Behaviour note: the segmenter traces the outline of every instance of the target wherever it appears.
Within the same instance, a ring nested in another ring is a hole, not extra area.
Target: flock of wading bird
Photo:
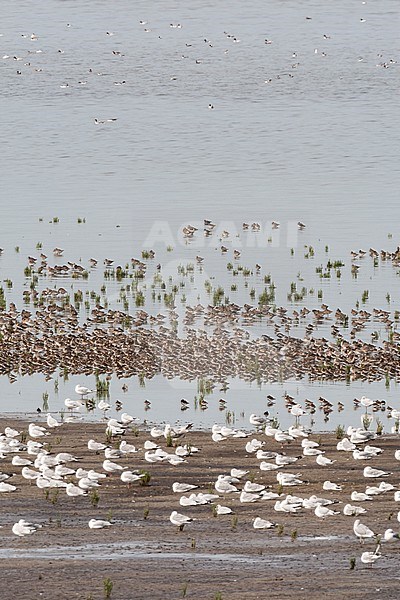
[[[242,223],[243,234],[219,228],[209,220],[204,220],[203,232],[193,225],[183,227],[181,234],[188,246],[200,235],[210,238],[216,253],[229,258],[226,267],[233,297],[241,283],[250,301],[239,304],[232,301],[225,290],[208,279],[202,282],[208,302],[187,303],[186,292],[196,277],[203,273],[205,258],[197,254],[190,262],[177,266],[174,276],[158,262],[156,250],[143,250],[141,258],[133,258],[118,266],[109,257],[103,260],[104,271],[100,289],[90,289],[88,279],[98,278],[101,261],[91,258],[86,265],[70,261],[60,262],[65,250],[58,247],[53,248],[54,265],[43,251],[37,256],[29,256],[24,272],[23,309],[11,300],[13,281],[6,279],[5,289],[0,290],[0,332],[2,339],[0,350],[0,372],[15,381],[18,376],[41,373],[50,379],[54,373],[90,375],[99,373],[120,378],[140,377],[151,378],[160,373],[167,378],[195,379],[207,377],[211,382],[227,384],[229,378],[266,383],[307,377],[312,381],[389,381],[400,376],[398,319],[400,312],[374,308],[367,311],[368,289],[350,312],[330,308],[318,293],[318,307],[309,310],[304,304],[306,294],[316,300],[314,288],[299,288],[299,282],[291,282],[288,307],[276,305],[276,288],[270,273],[264,273],[260,263],[247,267],[240,263],[241,253],[246,241],[243,236],[267,236],[269,232],[259,223]],[[400,248],[391,251],[370,249],[351,252],[350,273],[356,279],[368,253],[375,267],[390,261],[396,269],[400,263]],[[329,259],[326,265],[316,267],[316,276],[325,280],[339,278],[345,265],[342,261]],[[118,290],[113,308],[107,295],[107,284]],[[304,258],[314,258],[315,248],[305,245]],[[281,226],[274,220],[270,225],[271,232]],[[297,226],[301,233],[307,227],[300,221]]]
[[[378,434],[370,429],[374,401],[364,396],[358,401],[365,410],[362,427],[348,427],[335,446],[331,444],[327,455],[322,435],[317,441],[311,439],[311,432],[299,423],[306,411],[299,403],[292,403],[289,410],[295,421],[287,431],[277,428],[268,416],[252,414],[249,419],[251,432],[223,425],[213,425],[211,433],[212,440],[218,447],[212,454],[217,458],[220,447],[228,442],[235,466],[220,474],[212,483],[214,489],[202,489],[189,468],[185,468],[185,475],[189,481],[175,481],[172,485],[173,494],[177,494],[176,505],[168,520],[182,532],[185,526],[202,519],[197,507],[211,504],[214,516],[222,519],[231,514],[239,514],[243,505],[257,505],[251,517],[254,530],[267,530],[280,527],[274,517],[307,513],[319,520],[344,520],[349,531],[353,530],[356,541],[373,543],[373,549],[362,551],[361,562],[371,566],[383,556],[388,543],[399,542],[399,535],[390,526],[381,531],[373,531],[367,513],[372,513],[382,497],[391,497],[390,506],[395,511],[400,498],[398,474],[383,468],[382,456],[391,443],[399,444],[393,455],[384,459],[392,467],[400,457],[399,425],[400,411],[391,410],[395,422],[391,435],[382,436],[377,446]],[[141,467],[163,463],[163,469],[171,469],[173,474],[184,465],[197,462],[202,450],[190,442],[192,424],[180,426],[165,425],[141,430],[146,439],[140,448],[126,440],[138,425],[138,419],[124,412],[118,419],[105,417],[111,406],[103,400],[97,404],[106,419],[106,443],[93,439],[84,440],[90,455],[83,469],[79,464],[81,459],[70,451],[53,452],[50,442],[59,429],[69,425],[48,413],[45,424],[30,423],[24,432],[6,426],[0,438],[0,457],[3,471],[0,475],[0,493],[23,493],[23,486],[35,484],[40,491],[61,487],[70,498],[83,497],[104,486],[114,485],[117,477],[121,482],[120,494],[128,493],[127,489],[150,475]],[[31,535],[48,525],[30,522],[24,517],[12,525],[12,532],[19,537]],[[86,398],[93,390],[78,384],[75,389],[79,399],[65,401],[71,412],[84,406]],[[111,521],[92,517],[87,524],[91,530],[119,526]],[[364,485],[355,485],[355,469],[361,472]],[[346,471],[335,471],[334,463],[345,460]],[[331,481],[329,475],[340,473],[340,482]],[[321,483],[316,474],[322,471],[328,478]],[[310,475],[308,480],[300,473],[304,468]],[[190,515],[178,512],[183,509],[192,511]],[[311,484],[315,493],[306,493]],[[396,518],[400,522],[400,510]]]

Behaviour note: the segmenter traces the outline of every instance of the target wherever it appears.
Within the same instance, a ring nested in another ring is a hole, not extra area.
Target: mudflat
[[[105,597],[104,579],[112,580],[112,600],[192,598],[200,600],[221,598],[225,600],[266,598],[319,600],[323,598],[394,599],[399,598],[399,540],[381,543],[382,557],[371,567],[360,562],[361,553],[375,550],[377,540],[371,539],[362,544],[353,532],[354,516],[343,515],[343,506],[348,503],[368,509],[359,519],[381,537],[388,528],[398,531],[397,513],[400,506],[394,499],[394,490],[372,496],[370,501],[354,502],[349,499],[352,491],[364,492],[367,486],[378,486],[381,480],[363,477],[363,468],[369,466],[392,473],[382,479],[398,488],[400,463],[393,457],[400,444],[398,435],[381,435],[370,443],[383,449],[382,453],[370,460],[355,460],[351,452],[338,452],[335,434],[310,434],[309,438],[319,443],[319,449],[336,462],[326,467],[317,464],[314,456],[302,456],[301,439],[281,444],[261,433],[254,432],[247,438],[230,438],[217,443],[212,441],[210,432],[191,431],[168,447],[164,437],[154,440],[146,428],[129,429],[123,437],[139,451],[112,460],[130,470],[145,470],[151,477],[147,485],[123,483],[117,473],[109,474],[94,491],[77,498],[67,496],[64,488],[39,489],[35,483],[22,478],[21,467],[10,464],[14,454],[8,452],[1,460],[1,473],[14,474],[7,480],[18,489],[0,495],[0,552],[3,587],[2,597],[32,600],[37,598],[98,600]],[[264,485],[268,491],[279,493],[279,501],[290,494],[306,499],[313,495],[337,501],[328,507],[341,513],[321,519],[312,510],[303,508],[295,514],[274,511],[275,499],[260,499],[253,503],[240,502],[238,492],[222,494],[211,504],[196,506],[180,506],[181,494],[172,492],[172,483],[181,482],[198,486],[193,492],[217,493],[213,487],[219,474],[229,474],[232,467],[250,471],[236,485],[240,492],[247,480]],[[80,459],[66,464],[72,468],[93,469],[103,473],[104,452],[88,451],[88,439],[106,443],[105,423],[64,423],[37,441],[44,442],[51,455],[68,451]],[[168,453],[174,452],[177,444],[186,444],[199,449],[178,466],[162,462],[151,464],[145,461],[143,443],[151,438]],[[263,451],[282,452],[289,456],[301,457],[296,463],[271,471],[261,471],[255,453],[246,453],[245,444],[254,437],[264,442]],[[12,525],[22,518],[42,526],[34,534],[19,538],[12,533]],[[278,471],[300,474],[301,485],[279,488],[276,477]],[[9,427],[26,432],[29,420],[1,418],[0,432]],[[168,520],[173,510],[193,518],[181,531]],[[92,530],[87,525],[91,518],[111,520],[112,525],[106,529]],[[257,516],[277,524],[268,530],[254,530],[253,521]],[[215,516],[215,504],[231,507],[233,514]],[[324,491],[322,485],[327,480],[340,484],[341,491]],[[18,455],[35,461],[35,457],[22,450]],[[121,438],[114,438],[109,445],[117,449]],[[64,479],[78,484],[78,479],[73,475]]]

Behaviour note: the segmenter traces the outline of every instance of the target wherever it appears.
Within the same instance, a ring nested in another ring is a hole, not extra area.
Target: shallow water
[[[154,543],[142,540],[125,542],[121,541],[113,543],[90,543],[79,545],[73,545],[38,547],[32,547],[28,549],[11,547],[0,549],[0,558],[15,558],[48,559],[50,555],[53,560],[117,560],[133,558],[137,559],[178,560],[204,561],[240,563],[254,564],[265,560],[265,556],[254,554],[236,554],[220,552],[209,553],[192,551],[188,552],[181,552],[174,550],[173,545],[156,547]],[[289,558],[293,560],[303,560],[307,556],[312,559],[316,556],[301,554],[295,557],[285,554],[274,553],[272,556],[268,554],[268,563],[278,565]],[[332,535],[330,536],[311,537],[302,536],[298,538],[298,542],[327,541],[331,542],[351,538],[347,536]],[[268,538],[268,546],[281,546],[283,541],[279,538]]]
[[[20,293],[30,285],[22,275],[28,255],[38,255],[37,242],[50,257],[53,246],[65,248],[64,261],[112,258],[121,265],[150,245],[166,273],[178,281],[177,265],[192,262],[197,253],[205,257],[203,271],[185,290],[189,303],[210,302],[203,285],[206,278],[229,289],[233,282],[216,239],[199,236],[186,244],[179,232],[183,225],[209,218],[232,233],[228,246],[242,250],[242,263],[252,266],[258,261],[276,284],[276,302],[293,310],[305,305],[312,308],[321,304],[315,293],[296,303],[286,298],[291,282],[323,290],[323,301],[348,312],[366,288],[371,293],[363,308],[398,309],[398,275],[391,263],[374,268],[369,257],[363,258],[357,280],[350,273],[350,250],[373,247],[394,250],[398,244],[399,134],[398,85],[400,56],[398,1],[351,3],[341,0],[328,7],[318,0],[261,3],[257,0],[236,7],[223,0],[216,8],[205,0],[166,7],[164,2],[119,2],[118,9],[100,0],[92,3],[48,0],[39,4],[2,2],[0,54],[23,59],[1,59],[2,83],[0,91],[2,166],[0,245],[5,249],[0,259],[0,279],[12,278],[14,288],[5,293],[21,307]],[[217,398],[226,396],[228,409],[238,426],[248,422],[248,414],[265,410],[265,395],[291,393],[299,400],[323,397],[346,404],[343,414],[333,413],[327,425],[317,412],[315,426],[321,430],[343,423],[359,423],[361,412],[353,413],[352,398],[364,394],[397,402],[397,384],[308,384],[307,380],[272,384],[263,388],[234,381],[227,393],[214,392],[207,411],[178,411],[181,396],[193,401],[196,385],[156,378],[143,389],[134,381],[128,382],[129,392],[121,398],[127,411],[152,421],[194,420],[198,426],[233,418],[218,411]],[[59,394],[40,375],[11,384],[3,377],[0,382],[1,412],[34,411],[42,402],[42,392],[49,391],[49,410],[60,411],[78,379],[61,382]],[[69,279],[40,281],[39,287],[56,284],[84,291],[101,288],[103,269],[99,267],[86,282]],[[314,268],[329,259],[342,259],[346,266],[340,279],[320,280]],[[256,274],[228,295],[235,303],[249,302],[249,287],[264,288]],[[119,307],[119,286],[114,281],[106,282],[110,306]],[[256,237],[242,232],[242,221],[260,221],[262,233]],[[280,402],[272,411],[285,427],[290,422]],[[122,396],[121,382],[112,382],[112,400]],[[304,245],[315,247],[315,258],[304,259]],[[102,126],[93,125],[95,119],[118,118]],[[383,339],[385,332],[374,322],[365,334],[378,330]],[[150,303],[149,312],[158,313],[164,306]],[[144,412],[143,400],[152,401],[151,411]],[[272,219],[281,222],[280,230],[271,230]],[[297,220],[307,223],[305,231],[297,231]]]
[[[252,556],[236,554],[218,553],[178,552],[155,548],[153,544],[142,541],[140,542],[118,542],[114,544],[88,544],[73,546],[55,546],[39,548],[20,549],[14,548],[1,548],[0,553],[0,558],[15,558],[46,559],[50,557],[54,560],[111,560],[132,559],[183,560],[187,559],[201,561],[220,561],[236,563],[246,563],[253,564],[262,560],[261,556]]]

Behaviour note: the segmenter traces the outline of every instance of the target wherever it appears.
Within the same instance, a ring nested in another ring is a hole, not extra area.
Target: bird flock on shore
[[[302,407],[297,403],[291,410],[296,422],[286,432],[273,425],[267,416],[251,414],[248,425],[256,434],[224,425],[213,425],[211,435],[218,457],[218,447],[228,440],[235,440],[236,454],[241,450],[242,468],[232,467],[229,472],[220,474],[212,484],[215,490],[203,490],[195,483],[175,481],[171,491],[179,496],[177,509],[172,510],[169,521],[181,531],[193,521],[202,521],[196,514],[196,506],[212,505],[214,515],[222,518],[226,515],[238,514],[242,505],[258,505],[252,521],[254,530],[268,530],[279,526],[271,515],[293,515],[306,512],[320,520],[357,517],[352,523],[354,535],[362,542],[371,541],[375,543],[375,550],[362,552],[361,562],[371,566],[384,555],[383,549],[386,543],[399,541],[399,535],[391,528],[375,533],[368,525],[368,513],[376,497],[393,495],[393,508],[400,499],[400,489],[396,473],[369,465],[363,466],[368,461],[373,463],[385,450],[385,436],[380,437],[380,446],[371,444],[379,437],[368,426],[372,421],[363,419],[363,427],[349,426],[345,435],[337,442],[336,451],[346,455],[356,469],[360,463],[366,489],[354,489],[350,480],[335,482],[327,479],[321,484],[320,494],[307,495],[306,490],[310,482],[303,478],[300,466],[328,472],[339,456],[326,456],[322,441],[311,440],[311,432],[301,425]],[[109,418],[106,423],[107,442],[87,439],[87,447],[93,459],[92,469],[78,467],[80,458],[67,451],[55,453],[46,447],[52,435],[65,425],[51,414],[47,414],[46,425],[30,423],[25,433],[6,426],[0,437],[0,459],[3,465],[10,463],[16,471],[20,468],[21,483],[17,485],[10,484],[11,474],[0,473],[0,493],[19,493],[24,481],[35,484],[41,490],[61,487],[70,498],[82,497],[106,484],[109,478],[118,478],[128,488],[146,476],[146,471],[138,468],[146,463],[163,463],[165,469],[174,469],[195,459],[200,450],[189,442],[192,424],[173,426],[169,423],[149,429],[149,437],[140,449],[127,441],[131,428],[139,425],[138,419],[124,412],[119,419]],[[29,536],[41,530],[44,524],[33,523],[23,517],[12,525],[12,532],[19,537]],[[90,518],[88,525],[90,529],[113,528],[112,520]],[[75,391],[81,398],[91,393],[91,389],[77,384]],[[363,397],[362,402],[367,414],[371,404],[368,398]],[[259,475],[254,477],[254,456],[258,461]],[[178,511],[193,508],[193,517]],[[400,448],[394,454],[394,460],[400,460]],[[294,487],[303,493],[292,493]],[[400,522],[400,509],[396,516]],[[163,439],[166,449],[160,444]],[[370,485],[377,480],[379,485]],[[125,493],[122,486],[119,493]],[[336,499],[339,492],[341,500]]]

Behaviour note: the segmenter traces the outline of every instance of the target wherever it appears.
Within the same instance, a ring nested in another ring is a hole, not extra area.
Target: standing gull
[[[375,533],[369,528],[365,525],[361,523],[359,519],[358,518],[355,522],[354,521],[353,530],[355,534],[360,540],[361,543],[365,539],[371,538],[375,537]]]

